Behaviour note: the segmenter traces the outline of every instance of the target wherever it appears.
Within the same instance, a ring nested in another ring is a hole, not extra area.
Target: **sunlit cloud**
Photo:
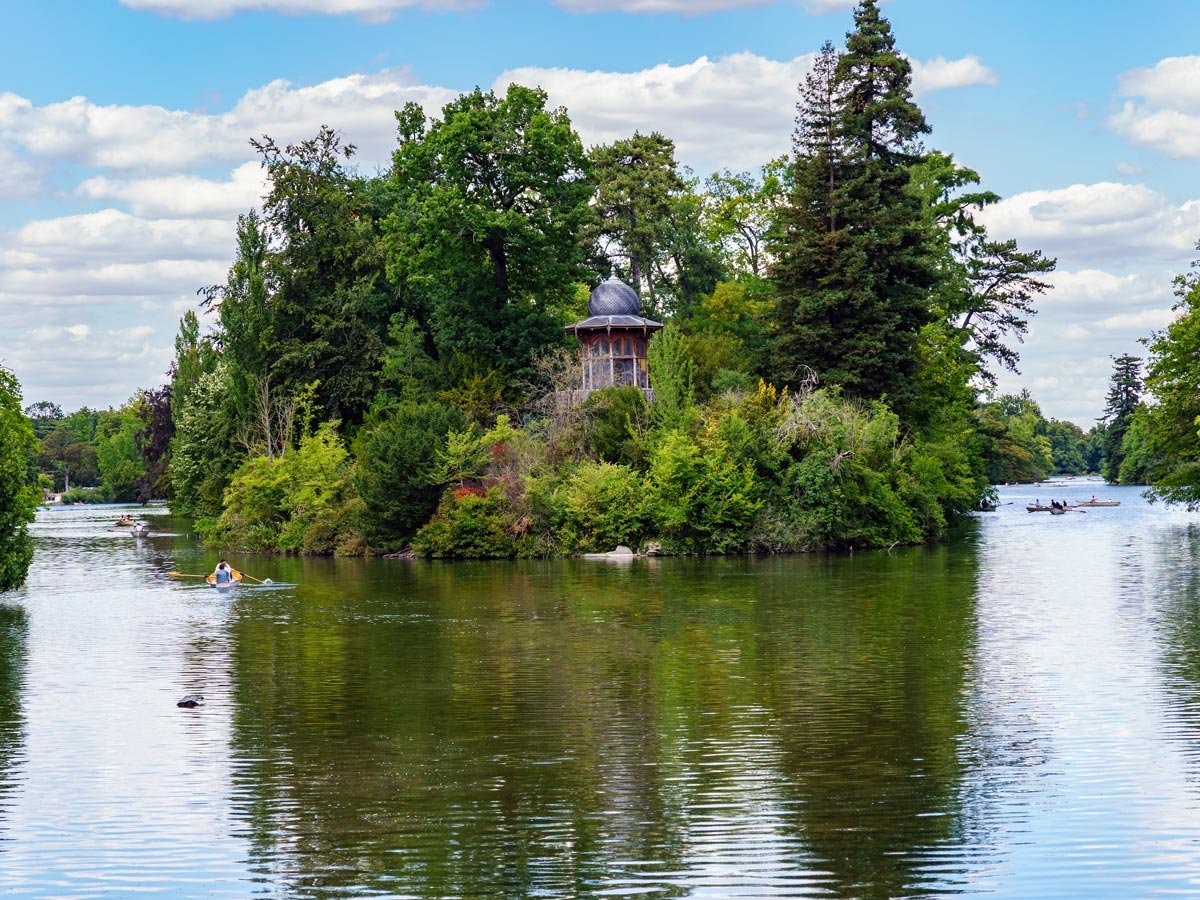
[[[994,85],[999,83],[998,75],[973,54],[959,59],[949,60],[940,56],[930,61],[910,60],[913,70],[913,91],[918,96],[935,91],[979,85]]]
[[[188,19],[218,19],[244,12],[268,11],[289,14],[354,16],[370,23],[385,23],[401,11],[414,8],[436,12],[451,12],[471,9],[489,5],[485,0],[120,0],[122,5],[137,10]],[[782,0],[552,0],[555,6],[572,13],[678,14],[692,16],[772,5]],[[857,0],[799,0],[799,4],[807,13],[818,14],[848,10],[857,6]]]
[[[1155,150],[1171,157],[1192,159],[1200,157],[1200,56],[1164,58],[1153,67],[1130,70],[1119,76],[1119,96],[1127,98],[1119,110],[1108,119],[1108,125],[1116,133],[1133,144]]]
[[[1068,264],[1099,263],[1109,267],[1135,263],[1158,262],[1180,263],[1190,258],[1196,235],[1200,233],[1200,201],[1192,200],[1179,204],[1144,185],[1103,182],[1089,185],[1077,184],[1062,189],[1033,191],[1015,195],[983,210],[979,217],[997,237],[1016,238],[1026,245],[1043,249],[1049,256],[1061,256]]]
[[[678,158],[702,174],[723,167],[743,168],[758,166],[789,149],[799,85],[811,69],[816,55],[812,53],[785,60],[774,60],[749,52],[713,59],[703,56],[687,64],[664,64],[632,72],[591,71],[565,68],[524,67],[505,71],[493,84],[498,90],[512,82],[543,87],[554,105],[564,105],[587,143],[605,143],[629,136],[635,131],[658,131],[675,140]],[[974,56],[958,60],[913,61],[914,88],[918,93],[994,83],[996,77]]]
[[[221,181],[189,175],[171,175],[139,179],[124,179],[96,176],[81,182],[76,191],[77,195],[94,200],[122,202],[134,216],[149,218],[220,218],[227,219],[258,205],[267,190],[265,171],[259,162],[247,162],[235,168],[227,180]]]
[[[83,96],[41,106],[10,93],[0,94],[0,142],[22,149],[28,156],[47,161],[122,171],[177,173],[216,163],[243,161],[254,154],[249,141],[267,134],[282,144],[308,139],[325,123],[343,132],[361,149],[360,159],[365,165],[387,164],[396,139],[393,112],[412,100],[434,114],[459,93],[450,89],[422,85],[406,70],[390,69],[371,75],[352,75],[301,88],[281,79],[248,91],[227,113],[211,114],[146,105],[97,105]]]

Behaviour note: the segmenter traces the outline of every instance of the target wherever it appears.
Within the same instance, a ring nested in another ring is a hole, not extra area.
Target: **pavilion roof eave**
[[[618,329],[634,329],[646,331],[655,331],[665,327],[661,323],[638,316],[624,315],[613,315],[609,316],[593,316],[566,326],[564,330],[573,332],[577,334],[581,331],[594,331]]]

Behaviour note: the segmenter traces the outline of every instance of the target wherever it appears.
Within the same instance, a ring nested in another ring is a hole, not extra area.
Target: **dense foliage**
[[[1196,362],[1200,349],[1200,261],[1196,261],[1189,272],[1176,278],[1176,319],[1164,329],[1153,334],[1147,342],[1150,353],[1144,387],[1148,402],[1137,406],[1131,417],[1126,416],[1121,424],[1129,424],[1121,440],[1122,461],[1119,473],[1122,477],[1151,485],[1153,497],[1186,504],[1190,510],[1200,506],[1200,397],[1196,390],[1198,376]],[[1137,398],[1136,367],[1115,369],[1109,397],[1114,423]]]
[[[16,379],[10,371],[0,366],[0,591],[5,591],[23,584],[33,555],[33,548],[27,525],[33,520],[40,496],[32,481],[31,457],[37,444],[32,423],[23,415],[20,403],[20,389]]]
[[[1110,481],[1119,481],[1121,469],[1127,454],[1124,444],[1139,406],[1144,387],[1141,374],[1141,358],[1125,354],[1114,359],[1114,368],[1104,411],[1101,421],[1104,425],[1104,463],[1102,469],[1103,476]]]
[[[190,311],[181,322],[169,386],[137,395],[121,409],[65,415],[47,403],[29,411],[43,444],[39,464],[55,487],[84,483],[109,500],[168,496],[216,546],[298,553],[414,553],[439,557],[501,557],[607,551],[618,543],[670,552],[769,552],[879,546],[928,540],[987,498],[992,482],[1090,470],[1099,464],[1093,441],[1069,423],[1046,422],[1029,397],[987,399],[994,365],[1015,369],[1019,342],[1054,261],[988,236],[972,213],[998,197],[973,190],[981,177],[918,141],[931,132],[911,93],[911,70],[875,0],[861,0],[843,51],[828,44],[800,93],[794,156],[768,161],[759,172],[720,171],[702,181],[677,163],[672,139],[654,131],[585,150],[566,110],[548,108],[545,92],[512,84],[503,94],[475,89],[430,118],[414,103],[397,112],[398,141],[389,170],[368,176],[352,168],[354,149],[326,126],[311,140],[281,147],[268,137],[256,142],[269,185],[264,203],[239,219],[235,255],[224,283],[201,289],[210,331]],[[653,392],[615,386],[581,397],[579,345],[563,327],[585,316],[588,291],[615,271],[640,293],[643,314],[666,322],[646,354]]]

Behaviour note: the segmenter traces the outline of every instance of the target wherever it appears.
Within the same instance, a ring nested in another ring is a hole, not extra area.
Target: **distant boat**
[[[136,523],[132,516],[122,515],[116,521],[116,526],[121,527],[127,527],[132,526]]]
[[[1030,504],[1026,506],[1027,511],[1031,513],[1036,512],[1050,512],[1056,514],[1070,510],[1081,504],[1072,505],[1066,504],[1059,507],[1049,505]]]
[[[1115,507],[1120,506],[1120,501],[1116,501],[1111,499],[1109,500],[1094,500],[1082,501],[1077,504],[1077,506],[1084,507]]]

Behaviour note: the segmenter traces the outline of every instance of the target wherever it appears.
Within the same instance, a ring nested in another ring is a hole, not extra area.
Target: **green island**
[[[20,385],[0,371],[0,589],[21,584],[33,553],[26,527],[38,502],[168,501],[214,549],[318,555],[412,554],[438,558],[546,557],[630,548],[661,553],[768,553],[884,547],[934,540],[957,520],[994,502],[993,484],[1091,472],[1191,505],[1200,501],[1194,354],[1200,347],[1200,280],[1195,272],[1178,277],[1176,321],[1147,338],[1148,358],[1116,358],[1107,405],[1094,429],[1044,418],[1031,394],[997,395],[996,373],[1019,365],[1017,348],[1056,261],[990,235],[973,215],[1000,197],[976,189],[980,176],[929,145],[931,128],[911,96],[911,68],[874,0],[862,0],[843,48],[828,43],[799,91],[793,155],[766,162],[758,172],[719,171],[702,180],[676,163],[672,139],[654,131],[586,149],[563,108],[549,108],[543,90],[521,86],[463,94],[431,119],[414,103],[396,113],[397,141],[390,169],[369,175],[353,167],[354,149],[330,126],[297,145],[255,140],[269,186],[261,207],[239,218],[237,250],[224,283],[200,288],[198,308],[183,315],[167,384],[136,393],[121,409],[64,411],[48,400],[21,407]]]

